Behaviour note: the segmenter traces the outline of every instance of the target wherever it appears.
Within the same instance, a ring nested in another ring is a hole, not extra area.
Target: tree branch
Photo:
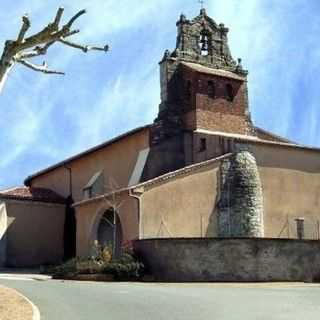
[[[60,7],[57,12],[56,15],[54,22],[54,25],[58,28],[59,25],[64,11],[64,8],[62,7]]]
[[[71,31],[67,33],[63,36],[64,38],[69,37],[80,32],[80,30],[78,29]]]
[[[42,66],[36,65],[25,60],[21,59],[20,59],[16,61],[19,63],[20,63],[25,66],[33,70],[34,71],[41,72],[47,74],[54,74],[65,75],[65,73],[63,72],[52,70],[48,69],[48,67],[46,63],[44,62]]]
[[[63,74],[65,73],[53,70],[49,70],[46,64],[39,66],[32,63],[26,60],[46,54],[48,50],[54,43],[59,42],[68,46],[87,52],[92,50],[108,52],[109,46],[107,45],[103,47],[95,46],[90,46],[82,45],[68,40],[66,39],[73,35],[79,33],[79,29],[71,30],[72,26],[77,19],[86,13],[86,11],[82,10],[75,14],[66,24],[59,27],[64,13],[64,8],[60,7],[57,11],[53,21],[50,23],[40,31],[26,38],[25,39],[26,34],[30,27],[31,23],[27,15],[23,16],[22,21],[23,22],[16,41],[6,41],[5,46],[0,59],[0,89],[2,88],[8,74],[16,62],[19,63],[35,71],[50,74]]]
[[[109,50],[109,46],[107,45],[103,47],[91,46],[78,44],[61,38],[58,41],[66,45],[74,48],[79,49],[86,53],[91,50],[99,51],[103,51],[106,52]]]
[[[23,23],[20,31],[18,36],[17,43],[21,43],[24,39],[26,33],[30,27],[31,25],[31,23],[27,15],[23,16],[22,19]]]
[[[50,42],[45,45],[41,47],[39,46],[35,47],[34,50],[28,52],[24,52],[17,54],[16,58],[17,60],[22,59],[27,59],[43,55],[45,55],[50,46],[51,46],[56,42]]]
[[[86,10],[82,10],[80,11],[70,19],[70,20],[64,27],[64,28],[68,28],[70,29],[74,22],[81,16],[86,13]]]

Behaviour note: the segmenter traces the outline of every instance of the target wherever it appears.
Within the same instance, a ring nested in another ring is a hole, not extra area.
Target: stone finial
[[[163,57],[162,61],[168,59],[169,58],[171,54],[169,50],[166,50]]]
[[[178,26],[182,24],[182,25],[187,23],[188,21],[188,20],[185,14],[181,13],[181,14],[178,21],[177,21],[176,25]]]
[[[237,70],[238,71],[242,71],[243,69],[242,64],[242,60],[243,59],[239,58],[237,60],[237,68],[236,66]]]
[[[205,16],[207,15],[206,9],[204,8],[203,7],[200,11],[200,15]]]
[[[187,20],[185,15],[182,13],[180,16],[180,22],[185,22]]]

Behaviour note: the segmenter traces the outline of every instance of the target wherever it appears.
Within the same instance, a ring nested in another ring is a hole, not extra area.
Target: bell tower
[[[234,61],[229,48],[227,35],[229,31],[224,24],[218,24],[208,16],[205,9],[201,9],[200,14],[192,20],[188,20],[185,15],[181,15],[177,23],[177,35],[176,48],[172,53],[167,49],[160,64],[161,100],[158,117],[155,121],[154,143],[185,130],[203,130],[250,135],[254,135],[254,128],[252,124],[249,111],[247,85],[247,71],[242,68],[241,59]]]
[[[222,24],[218,24],[208,16],[205,9],[201,9],[200,14],[192,20],[188,20],[185,15],[181,15],[177,23],[177,36],[176,47],[172,53],[167,49],[160,63],[161,102],[158,115],[150,129],[150,151],[143,175],[143,179],[147,180],[165,173],[173,171],[190,164],[213,158],[232,151],[233,145],[232,138],[227,138],[234,134],[255,136],[255,130],[250,118],[247,87],[247,71],[243,69],[240,58],[236,62],[232,57],[228,43],[228,29]]]

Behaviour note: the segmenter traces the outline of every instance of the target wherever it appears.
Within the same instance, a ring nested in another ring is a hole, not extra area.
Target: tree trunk
[[[0,94],[1,94],[6,81],[8,77],[9,72],[10,72],[14,65],[15,64],[10,64],[12,65],[8,67],[2,66],[0,68]]]

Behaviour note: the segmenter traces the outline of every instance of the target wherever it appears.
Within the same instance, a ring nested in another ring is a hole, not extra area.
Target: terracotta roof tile
[[[43,188],[27,187],[18,187],[14,188],[0,191],[0,198],[5,199],[22,200],[33,201],[53,203],[59,203],[64,204],[66,201],[66,199],[52,190]]]
[[[236,73],[221,69],[215,69],[207,67],[204,66],[199,64],[187,62],[182,62],[181,64],[185,66],[194,71],[207,74],[220,76],[237,80],[244,81],[246,80],[246,77],[236,74]]]

